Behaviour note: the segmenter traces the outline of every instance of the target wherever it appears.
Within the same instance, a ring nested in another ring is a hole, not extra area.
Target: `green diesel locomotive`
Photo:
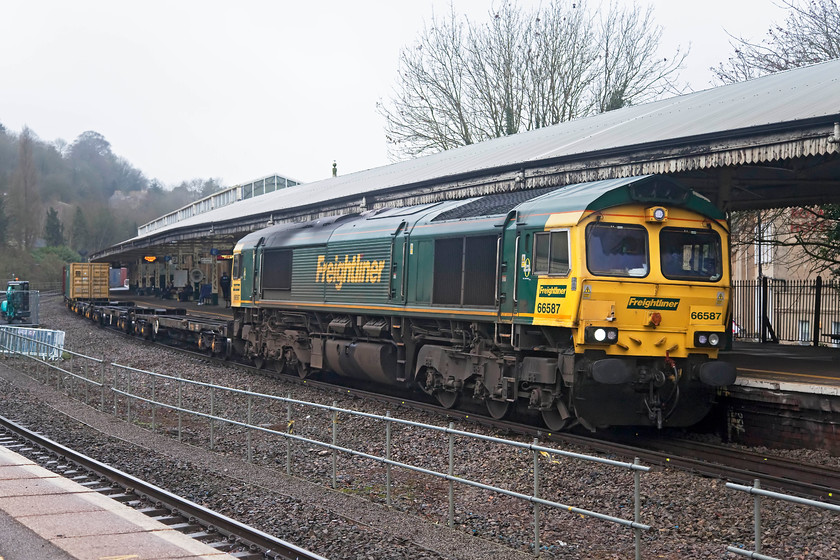
[[[502,418],[516,406],[538,410],[549,429],[559,430],[579,423],[588,428],[615,425],[688,426],[707,415],[718,388],[734,382],[735,367],[716,359],[725,339],[730,302],[728,231],[724,215],[708,200],[663,176],[641,176],[365,212],[269,227],[246,236],[235,246],[232,278],[233,330],[227,350],[279,370],[307,376],[325,369],[347,377],[422,389],[446,407],[456,407],[462,398],[483,402],[492,417]]]

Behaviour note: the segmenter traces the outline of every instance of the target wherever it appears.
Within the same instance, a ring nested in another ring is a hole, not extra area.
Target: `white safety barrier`
[[[4,355],[21,354],[46,360],[56,361],[62,357],[65,335],[64,331],[46,329],[22,327],[15,327],[0,325],[0,351]]]

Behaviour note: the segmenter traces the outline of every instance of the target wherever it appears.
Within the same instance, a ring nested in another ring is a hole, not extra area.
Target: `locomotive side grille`
[[[269,251],[267,250],[264,255],[263,273],[262,284],[264,290],[290,290],[292,285],[292,250]]]
[[[491,306],[495,304],[495,290],[496,236],[484,236],[480,237],[466,237],[464,292],[464,305],[471,306]]]
[[[433,303],[442,305],[491,306],[495,304],[495,291],[496,235],[488,236],[441,239],[435,240],[433,293]]]
[[[435,239],[433,294],[433,303],[447,305],[458,305],[461,301],[463,258],[463,238]]]

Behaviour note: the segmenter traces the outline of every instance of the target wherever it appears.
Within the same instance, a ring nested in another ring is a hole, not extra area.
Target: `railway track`
[[[242,560],[324,560],[323,557],[229,518],[61,445],[7,418],[0,416],[0,444],[35,461],[49,470],[68,477],[105,495],[126,504],[174,529],[178,530],[222,552],[226,552]]]
[[[616,455],[629,460],[637,457],[644,462],[744,484],[750,484],[756,479],[761,481],[762,488],[770,489],[834,503],[840,503],[840,474],[834,469],[811,464],[806,464],[770,454],[758,454],[721,445],[712,445],[672,436],[665,432],[651,434],[636,430],[627,430],[624,435],[576,432],[550,433],[546,428],[540,427],[538,419],[532,419],[532,423],[515,420],[498,420],[486,415],[486,411],[480,404],[470,411],[443,407],[434,402],[418,400],[407,394],[383,394],[380,386],[376,392],[350,385],[301,378],[226,360],[165,343],[170,348],[194,357],[248,370],[263,375],[282,378],[286,382],[299,383],[360,398],[462,420],[510,433],[535,437],[563,444],[572,444],[602,453]],[[159,340],[148,344],[164,344]]]

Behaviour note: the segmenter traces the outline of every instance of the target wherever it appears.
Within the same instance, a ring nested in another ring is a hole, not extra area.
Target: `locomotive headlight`
[[[597,344],[613,344],[617,342],[618,338],[618,329],[614,327],[599,327],[591,326],[584,329],[584,338],[586,343]]]
[[[695,347],[719,347],[722,342],[722,334],[714,332],[696,332],[694,336],[694,343]]]

